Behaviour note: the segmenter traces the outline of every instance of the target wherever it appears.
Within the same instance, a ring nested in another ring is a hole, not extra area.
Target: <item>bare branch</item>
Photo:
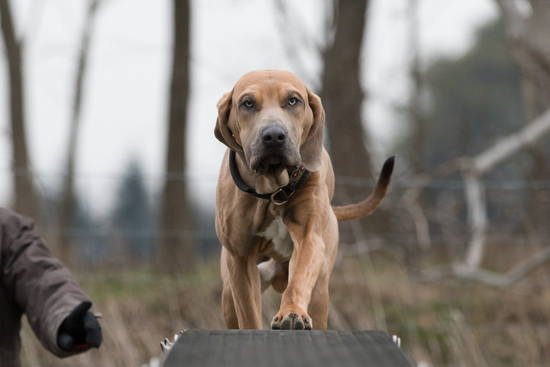
[[[517,3],[515,0],[496,0],[496,1],[504,16],[508,26],[508,30],[509,36],[515,39],[522,37],[525,33],[525,21],[524,17],[521,13]]]
[[[538,140],[550,132],[550,109],[541,116],[531,123],[526,125],[523,129],[502,139],[494,145],[475,157],[463,160],[463,170],[466,186],[466,199],[468,206],[471,237],[465,259],[465,266],[472,270],[478,267],[482,261],[485,236],[488,223],[486,211],[486,206],[483,186],[479,178],[484,173],[492,169],[499,163],[516,153],[520,150],[531,146]]]
[[[420,193],[420,188],[411,188],[404,194],[401,200],[404,205],[412,216],[416,231],[418,245],[422,250],[426,250],[430,249],[431,245],[431,240],[428,221],[421,206],[418,202],[418,197]]]
[[[323,37],[321,47],[321,55],[325,53],[329,45],[333,42],[336,29],[336,18],[338,13],[336,0],[323,0],[324,8],[324,22]]]
[[[101,0],[90,0],[85,17],[83,29],[81,36],[75,83],[73,106],[69,133],[66,157],[66,168],[59,224],[60,228],[66,228],[70,227],[74,216],[75,205],[74,180],[74,175],[76,155],[79,131],[80,131],[83,88],[88,62],[88,57],[97,11],[100,4]],[[74,260],[71,257],[70,238],[63,236],[58,241],[60,248],[60,255],[65,263],[70,263]]]
[[[523,129],[504,138],[491,147],[472,159],[472,167],[478,174],[482,174],[488,171],[501,162],[519,151],[532,145],[544,136],[550,132],[550,108],[534,121],[526,125]]]
[[[304,25],[303,20],[298,17],[295,12],[289,10],[286,0],[272,0],[276,11],[278,24],[282,38],[282,43],[286,54],[288,58],[295,67],[298,73],[312,86],[314,90],[319,89],[320,85],[319,77],[314,74],[305,64],[303,59],[303,55],[314,55],[320,58],[326,45],[325,40],[314,37],[318,32],[311,34]]]
[[[468,208],[468,219],[471,236],[465,258],[465,264],[468,268],[473,269],[479,267],[482,260],[487,226],[488,221],[486,211],[486,203],[484,189],[483,185],[478,176],[469,172],[464,177],[466,185],[465,195]]]
[[[550,260],[550,246],[547,246],[536,253],[526,260],[518,264],[507,273],[511,283],[519,280],[537,267]]]
[[[422,280],[427,281],[432,281],[443,277],[454,276],[462,279],[473,280],[492,286],[503,287],[507,287],[519,281],[538,267],[550,260],[550,245],[537,252],[527,259],[521,262],[504,274],[501,274],[478,268],[474,268],[470,267],[465,264],[455,264],[448,266],[430,269],[423,272]]]

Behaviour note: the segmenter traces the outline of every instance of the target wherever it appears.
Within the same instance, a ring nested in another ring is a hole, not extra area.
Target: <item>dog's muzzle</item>
[[[262,144],[261,155],[261,164],[268,165],[275,165],[283,163],[285,155],[285,145],[288,135],[286,130],[281,126],[274,125],[266,127],[261,131],[261,140]]]
[[[284,126],[278,125],[269,125],[260,130],[256,143],[252,147],[251,151],[250,168],[260,174],[266,171],[270,165],[281,165],[287,168],[296,166],[300,164],[300,157],[295,148],[287,130]]]

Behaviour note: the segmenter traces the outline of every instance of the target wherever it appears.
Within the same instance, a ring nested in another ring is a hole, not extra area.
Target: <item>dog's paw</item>
[[[273,319],[271,324],[271,328],[277,330],[277,329],[290,330],[312,330],[312,320],[307,313],[302,311],[299,307],[290,307],[286,309],[292,309],[300,312],[290,312],[280,311]]]

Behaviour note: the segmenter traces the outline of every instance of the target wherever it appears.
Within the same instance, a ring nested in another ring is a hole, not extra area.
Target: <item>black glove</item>
[[[92,347],[97,348],[101,345],[102,339],[102,334],[100,325],[93,313],[89,310],[93,304],[89,301],[83,301],[64,319],[59,328],[57,338],[58,347],[66,351],[83,351]]]

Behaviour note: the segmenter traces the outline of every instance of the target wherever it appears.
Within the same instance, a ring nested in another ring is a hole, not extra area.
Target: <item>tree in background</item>
[[[424,78],[422,72],[420,59],[419,34],[420,27],[419,14],[419,0],[409,0],[408,16],[409,18],[408,36],[409,42],[408,42],[410,53],[409,55],[410,59],[409,76],[411,81],[411,87],[409,93],[409,101],[407,110],[408,116],[407,115],[410,132],[410,150],[407,155],[410,159],[411,166],[416,175],[424,174],[424,169],[422,159],[423,153],[426,148],[424,140],[425,136],[424,105]]]
[[[408,106],[405,111],[422,110],[423,136],[424,147],[419,154],[409,155],[417,146],[417,137],[413,133],[396,147],[399,156],[417,159],[416,163],[407,163],[415,174],[419,174],[413,167],[420,167],[432,176],[456,166],[456,158],[479,154],[501,137],[516,131],[524,124],[524,118],[521,94],[521,75],[506,49],[505,30],[503,20],[497,20],[481,28],[473,45],[462,57],[436,59],[422,74],[422,84],[428,95],[428,103],[420,108]],[[416,226],[417,236],[419,232],[418,224],[425,214],[429,222],[424,238],[434,235],[438,239],[436,245],[445,243],[450,257],[459,258],[464,253],[463,243],[457,246],[457,241],[467,229],[466,225],[467,213],[462,190],[451,190],[452,187],[441,187],[422,192],[423,213],[419,213],[408,201],[403,200],[413,218],[413,222],[403,219],[395,222],[395,229],[410,232],[410,228],[402,229],[411,223]],[[516,196],[488,195],[491,219],[496,223],[508,223],[501,228],[501,233],[517,231],[523,224],[519,221],[506,219],[506,209]],[[499,182],[506,180],[523,180],[525,176],[525,156],[519,156],[504,165],[484,176]],[[417,245],[422,246],[422,242],[417,240],[408,256],[415,256]],[[414,117],[408,113],[407,122],[414,127]],[[424,99],[410,99],[409,103],[423,103]],[[462,179],[457,172],[453,178]]]
[[[521,97],[521,74],[507,53],[503,22],[498,20],[478,30],[477,39],[471,49],[463,56],[457,59],[438,59],[426,70],[425,83],[430,95],[430,107],[425,118],[426,127],[424,140],[427,146],[421,159],[421,164],[432,172],[440,165],[460,156],[476,154],[486,148],[488,143],[501,136],[507,135],[522,126],[524,119]]]
[[[296,70],[313,90],[320,94],[326,115],[327,142],[336,175],[343,177],[364,179],[372,177],[372,167],[370,155],[366,147],[368,142],[367,135],[363,126],[362,110],[364,95],[361,85],[361,55],[367,19],[369,0],[329,0],[320,2],[315,6],[323,6],[325,15],[323,32],[310,33],[304,25],[303,20],[293,12],[289,0],[273,0],[276,12],[280,34],[286,39],[283,43],[287,55]],[[310,54],[318,55],[323,66],[320,78],[311,75],[310,68],[305,67],[303,52]],[[336,199],[342,201],[363,199],[365,194],[364,188],[349,186],[348,197]],[[287,38],[292,38],[294,42],[286,42]]]
[[[125,247],[126,253],[132,261],[142,261],[149,258],[152,253],[152,249],[154,232],[153,224],[154,220],[154,214],[151,210],[141,168],[136,160],[131,160],[128,165],[124,179],[121,184],[116,195],[117,201],[114,208],[111,219],[112,225],[122,238],[122,245]]]
[[[166,178],[163,193],[160,223],[158,233],[160,237],[156,252],[157,270],[171,274],[190,271],[195,263],[195,249],[191,230],[193,228],[185,178],[185,153],[187,109],[189,90],[189,61],[190,39],[190,9],[189,0],[174,0],[174,37],[172,75],[170,98],[168,139],[166,159]]]
[[[13,206],[14,210],[18,212],[39,220],[38,199],[33,183],[32,173],[27,148],[27,142],[25,130],[24,95],[24,91],[22,53],[21,55],[22,42],[16,38],[15,31],[8,0],[0,0],[0,18],[3,37],[9,69],[9,85],[12,143],[12,165],[15,200]]]
[[[365,184],[372,180],[374,172],[370,154],[368,150],[368,135],[364,126],[365,119],[362,113],[364,102],[364,94],[361,84],[361,55],[367,20],[369,0],[332,0],[332,19],[327,16],[326,46],[322,53],[323,70],[321,77],[321,97],[326,115],[326,139],[336,177],[335,203],[346,204],[363,200],[370,191]],[[386,228],[383,211],[379,210],[373,218],[343,223],[340,227],[340,237],[343,243],[357,243],[366,241],[364,233],[384,233]],[[331,11],[327,6],[327,14]]]
[[[372,167],[370,155],[366,147],[367,139],[361,114],[364,96],[361,85],[360,58],[367,17],[368,0],[341,0],[333,2],[333,39],[327,43],[327,47],[323,55],[324,69],[323,67],[321,97],[326,114],[327,139],[336,176],[367,178],[372,178]],[[355,187],[349,186],[348,193],[352,202],[365,197],[365,187]]]
[[[528,14],[520,10],[517,1],[507,0],[496,0],[506,21],[509,46],[521,71],[522,77],[522,93],[526,124],[532,122],[550,108],[550,39],[549,35],[550,29],[550,4],[544,0],[528,0],[531,10]],[[550,200],[547,190],[533,190],[530,200],[532,204],[530,210],[531,218],[534,225],[546,234],[550,234],[550,229],[546,221],[549,213],[548,209]],[[550,175],[550,163],[548,147],[532,146],[528,149],[533,163],[530,170],[530,178],[534,181],[546,181]]]
[[[75,162],[77,154],[77,146],[81,120],[81,111],[84,80],[88,63],[88,57],[95,19],[99,5],[101,0],[90,0],[88,6],[86,14],[80,42],[80,50],[78,58],[78,63],[75,81],[74,97],[67,148],[65,176],[63,186],[58,226],[60,230],[60,235],[58,239],[58,249],[57,254],[65,264],[73,265],[73,250],[72,245],[74,240],[71,236],[71,228],[73,227],[75,219],[75,210],[77,206],[74,185]]]

